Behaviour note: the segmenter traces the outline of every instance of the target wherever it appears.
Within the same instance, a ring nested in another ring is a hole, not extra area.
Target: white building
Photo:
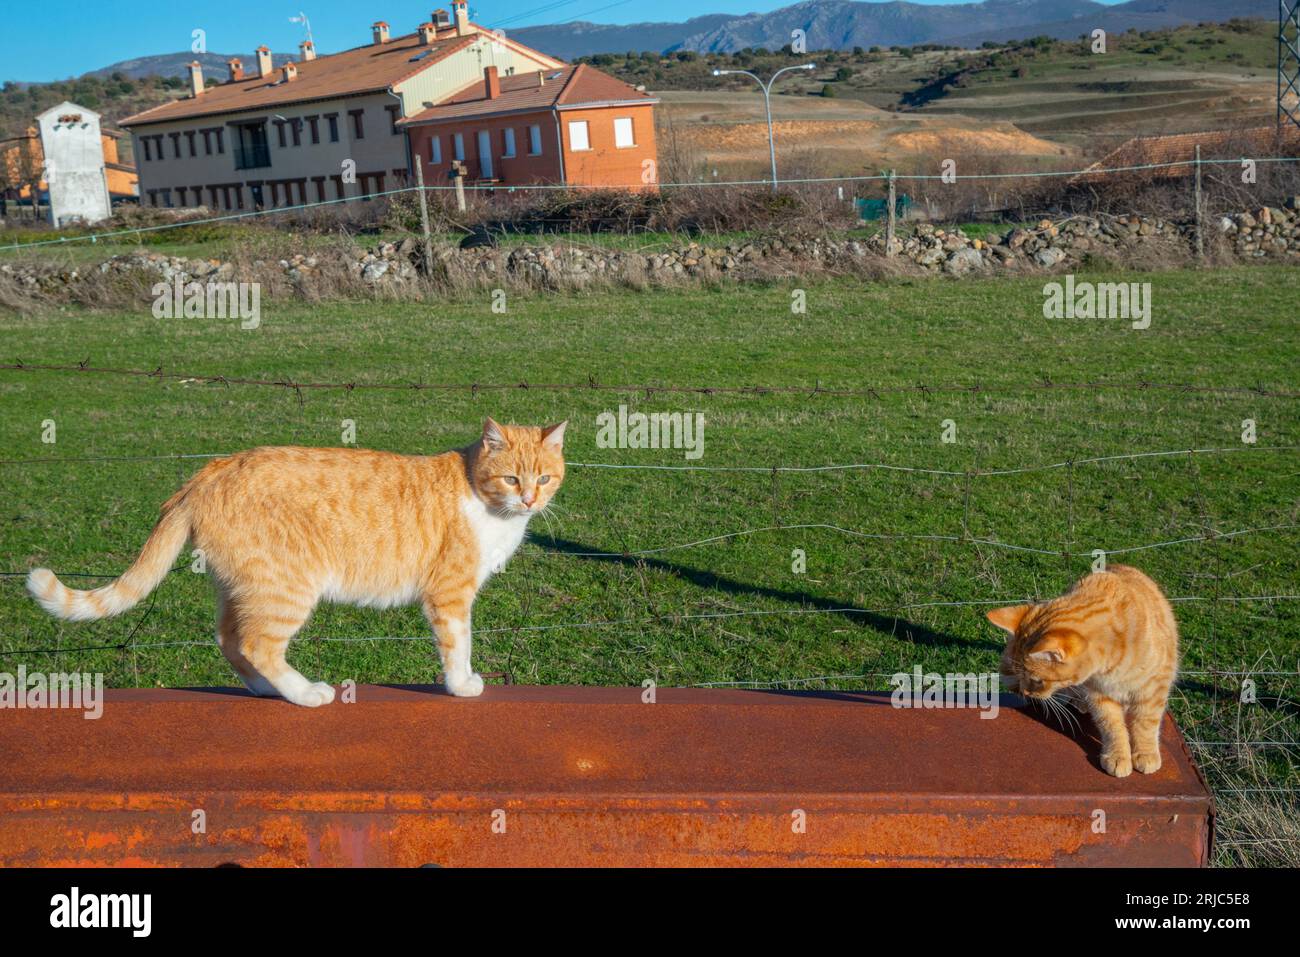
[[[111,208],[101,133],[100,114],[70,102],[64,102],[40,114],[37,120],[44,161],[43,179],[48,185],[50,213],[53,225],[59,227],[75,222],[93,223],[111,216]]]

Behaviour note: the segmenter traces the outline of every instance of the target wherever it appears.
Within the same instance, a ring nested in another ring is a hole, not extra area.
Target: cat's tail
[[[156,587],[168,573],[188,538],[191,530],[191,516],[184,500],[188,487],[179,492],[163,506],[162,515],[135,561],[123,575],[110,584],[91,590],[78,590],[65,586],[50,569],[42,568],[33,569],[27,577],[27,588],[40,605],[51,615],[65,620],[78,621],[112,617],[130,609]]]

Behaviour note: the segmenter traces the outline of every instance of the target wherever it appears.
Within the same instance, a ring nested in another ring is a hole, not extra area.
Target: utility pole
[[[766,83],[755,74],[749,71],[741,70],[728,70],[714,69],[711,74],[716,77],[734,74],[742,74],[748,76],[758,83],[764,97],[769,143],[769,149],[771,169],[771,187],[773,192],[777,192],[777,173],[774,140],[774,130],[771,110],[770,97],[771,88],[777,78],[786,72],[794,70],[815,70],[815,64],[808,63],[800,65],[787,67],[777,70]]]
[[[1277,42],[1277,130],[1280,136],[1288,121],[1300,128],[1300,0],[1279,0],[1279,12]]]

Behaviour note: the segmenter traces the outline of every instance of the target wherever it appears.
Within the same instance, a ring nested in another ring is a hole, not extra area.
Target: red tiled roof
[[[283,82],[279,68],[267,77],[250,76],[245,79],[209,87],[198,97],[191,96],[152,108],[121,121],[119,126],[131,126],[218,114],[261,109],[318,99],[334,98],[388,89],[479,38],[478,34],[459,36],[452,34],[429,45],[421,44],[418,32],[392,39],[385,44],[372,44],[295,63],[297,79]],[[422,53],[428,54],[413,62],[413,58]]]
[[[656,98],[586,64],[566,65],[559,69],[541,71],[545,81],[539,86],[536,71],[500,77],[500,94],[493,98],[487,98],[483,79],[479,79],[441,102],[418,113],[399,121],[399,125],[410,125],[475,116],[531,111],[612,102],[624,103],[642,101],[647,105],[658,103]]]

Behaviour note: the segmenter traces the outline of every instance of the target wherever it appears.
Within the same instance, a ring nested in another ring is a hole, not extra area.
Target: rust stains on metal
[[[0,751],[7,759],[0,791],[0,865],[508,866],[513,865],[1204,865],[1209,857],[1214,803],[1170,718],[1163,725],[1161,771],[1117,780],[1098,769],[1096,740],[1074,738],[1005,701],[995,720],[972,710],[901,710],[881,694],[659,689],[655,705],[641,702],[641,688],[490,686],[479,700],[454,699],[433,688],[359,686],[356,703],[308,709],[228,691],[110,690],[100,720],[58,710],[0,712]],[[195,810],[203,810],[205,829],[195,834]]]

